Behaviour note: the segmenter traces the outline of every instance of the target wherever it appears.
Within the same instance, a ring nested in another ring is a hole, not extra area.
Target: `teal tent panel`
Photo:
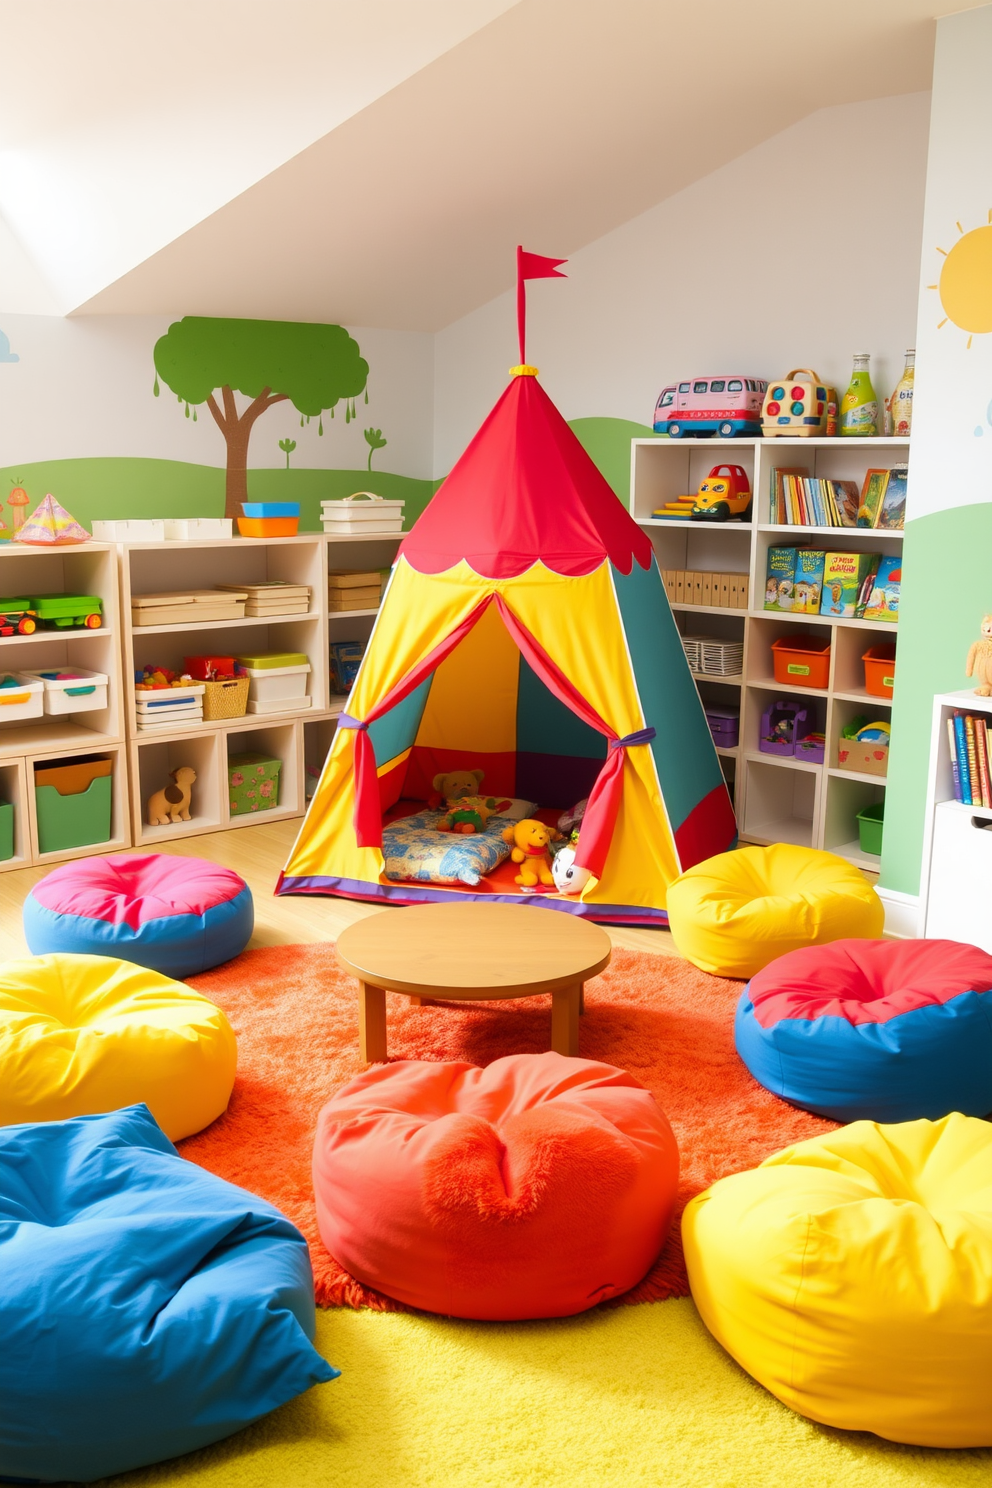
[[[373,746],[377,768],[382,766],[413,745],[417,735],[434,675],[432,672],[415,690],[380,718],[370,723],[368,731]]]
[[[656,560],[647,571],[635,562],[628,576],[613,569],[613,579],[646,725],[654,726],[657,734],[651,746],[672,831],[677,830],[699,803],[724,780],[713,741],[663,585]]]
[[[608,745],[605,736],[588,726],[549,690],[521,655],[519,665],[519,680],[517,700],[516,737],[518,752],[605,760]]]

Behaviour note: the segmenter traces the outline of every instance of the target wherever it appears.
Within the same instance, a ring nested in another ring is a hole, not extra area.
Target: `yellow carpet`
[[[899,1447],[871,1436],[823,1429],[791,1413],[737,1368],[705,1331],[689,1298],[602,1311],[565,1321],[503,1325],[445,1321],[401,1314],[332,1310],[318,1315],[318,1347],[344,1373],[225,1443],[173,1462],[112,1479],[118,1486],[179,1485],[183,1488],[526,1488],[801,1488],[987,1488],[992,1478],[992,1451],[944,1451]]]

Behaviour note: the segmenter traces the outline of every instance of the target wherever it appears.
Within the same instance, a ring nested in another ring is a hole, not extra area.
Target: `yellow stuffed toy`
[[[504,841],[513,844],[511,858],[513,862],[523,865],[521,872],[514,880],[526,889],[534,889],[538,883],[549,887],[554,885],[549,849],[549,843],[560,835],[553,829],[534,819],[524,819],[504,829],[502,834]]]

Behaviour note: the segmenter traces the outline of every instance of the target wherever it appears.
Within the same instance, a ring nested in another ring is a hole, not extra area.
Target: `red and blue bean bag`
[[[110,1113],[0,1128],[0,1471],[9,1482],[88,1482],[184,1454],[225,1438],[338,1372],[312,1346],[316,1319],[307,1242],[291,1222],[269,1204],[180,1157],[143,1104]]]
[[[886,1123],[940,1119],[954,1111],[981,1118],[992,1112],[992,957],[972,945],[942,940],[844,940],[786,953],[753,977],[741,997],[735,1023],[736,1049],[750,1072],[764,1087],[794,1105],[842,1123],[864,1119]]]
[[[253,931],[253,904],[250,890],[240,875],[209,860],[163,854],[125,853],[68,862],[42,879],[27,896],[23,908],[24,936],[33,955],[56,953],[96,955],[130,961],[180,980],[232,959],[244,949]]]

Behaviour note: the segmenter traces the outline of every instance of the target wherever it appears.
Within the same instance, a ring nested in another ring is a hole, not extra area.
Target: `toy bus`
[[[763,379],[740,376],[708,376],[683,381],[664,388],[655,407],[653,426],[655,432],[672,438],[695,437],[748,437],[761,435],[761,409],[768,383]]]

